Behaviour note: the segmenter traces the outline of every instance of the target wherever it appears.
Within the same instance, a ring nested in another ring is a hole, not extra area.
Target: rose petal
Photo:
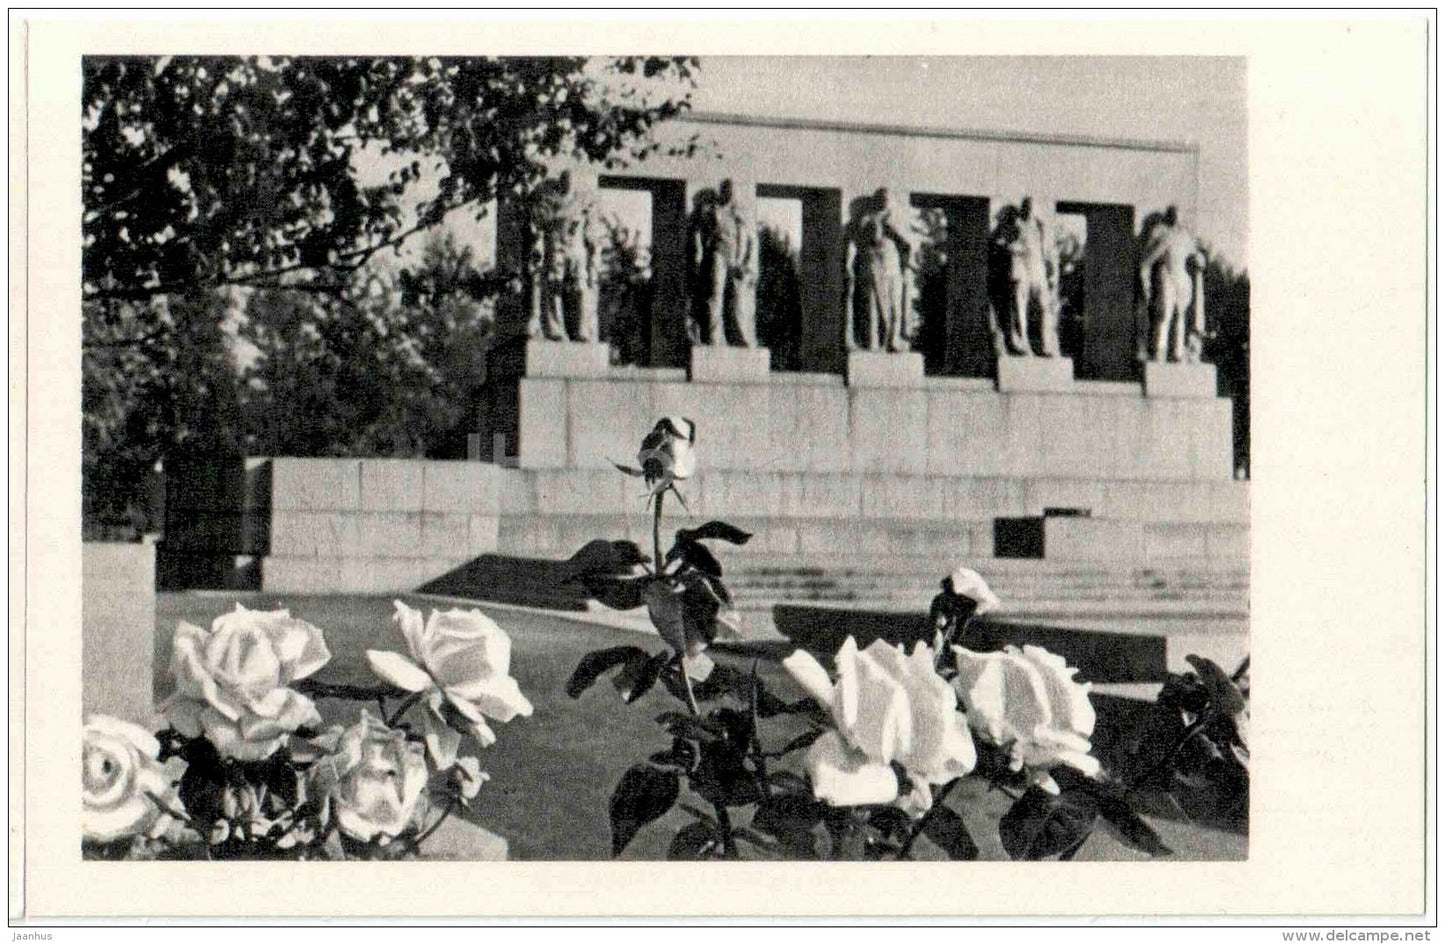
[[[160,749],[159,741],[147,730],[133,723],[104,714],[92,714],[85,719],[84,728],[107,734],[127,742],[143,755],[153,759],[158,756]]]
[[[425,662],[425,621],[421,613],[396,599],[394,603],[395,612],[393,619],[400,629],[413,659],[419,662]]]
[[[374,673],[382,679],[407,691],[414,692],[424,691],[434,685],[430,675],[398,653],[376,650],[366,650],[366,657]]]
[[[429,711],[423,714],[423,722],[427,749],[437,770],[441,771],[451,768],[457,761],[457,754],[461,741],[461,733],[454,730]]]
[[[897,778],[888,764],[870,762],[862,753],[851,749],[836,732],[830,731],[815,741],[807,753],[806,764],[815,797],[836,806],[851,806],[894,802],[898,795]]]
[[[1053,726],[1070,730],[1086,737],[1092,735],[1096,724],[1096,713],[1089,697],[1092,685],[1076,682],[1073,677],[1079,670],[1068,667],[1064,658],[1037,646],[1023,646],[1022,655],[1038,669],[1048,693]]]
[[[872,656],[865,652],[856,658],[857,700],[856,719],[843,732],[850,744],[866,753],[870,760],[884,764],[901,759],[910,751],[913,741],[913,720],[905,690]]]
[[[823,666],[810,653],[797,649],[793,654],[784,659],[782,664],[789,674],[813,699],[826,708],[831,706],[833,698],[833,684]]]

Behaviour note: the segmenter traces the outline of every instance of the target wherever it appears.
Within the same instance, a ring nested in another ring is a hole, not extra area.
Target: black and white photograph
[[[1251,659],[1254,641],[1305,629],[1255,623],[1252,470],[1306,477],[1252,457],[1251,374],[1287,368],[1252,351],[1252,62],[1247,54],[673,54],[674,42],[632,55],[458,54],[456,42],[404,54],[287,52],[234,37],[228,52],[202,44],[88,50],[74,63],[81,216],[51,221],[78,238],[78,455],[81,792],[71,858],[121,878],[134,863],[333,862],[559,863],[684,862],[700,877],[734,863],[954,863],[1057,863],[1100,876],[1098,863],[1248,865],[1253,857],[1252,768]]]

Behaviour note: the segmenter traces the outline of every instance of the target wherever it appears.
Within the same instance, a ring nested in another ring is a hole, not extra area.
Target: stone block
[[[333,593],[345,591],[341,578],[342,557],[292,557],[272,555],[263,559],[261,566],[261,588],[267,592],[284,593]]]
[[[791,484],[792,474],[779,472],[771,473],[709,469],[700,473],[693,479],[680,486],[694,514],[709,518],[736,518],[748,515],[778,517],[784,513],[785,491]]]
[[[848,353],[846,364],[847,385],[851,387],[893,387],[922,388],[924,384],[924,360],[921,354],[906,352],[853,351]]]
[[[773,468],[789,472],[846,472],[852,470],[852,456],[848,445],[850,433],[850,392],[841,387],[775,385],[772,389],[771,408],[767,417],[769,463],[756,462],[750,468]]]
[[[1042,462],[1043,410],[1043,397],[1037,394],[1020,393],[1006,395],[1003,422],[1003,447],[1000,452],[1000,467],[1008,474],[1023,476],[1039,475],[1044,473]]]
[[[1197,363],[1171,363],[1145,362],[1144,367],[1143,386],[1145,397],[1214,398],[1218,393],[1216,365]]]
[[[359,510],[361,506],[361,460],[352,459],[296,458],[274,458],[271,463],[271,508],[276,509],[327,510]]]
[[[538,470],[499,469],[497,471],[497,514],[512,514],[535,513],[537,506],[537,480]]]
[[[1176,401],[1177,405],[1186,410],[1191,422],[1192,440],[1192,471],[1195,478],[1212,480],[1233,479],[1234,453],[1232,403],[1226,398],[1214,398],[1206,400]]]
[[[473,515],[468,516],[468,531],[467,554],[474,555],[495,552],[498,548],[498,535],[500,515]]]
[[[1249,562],[1251,548],[1250,531],[1248,525],[1230,524],[1214,524],[1209,529],[1206,536],[1207,554],[1211,559],[1221,561],[1237,561],[1243,563]]]
[[[545,449],[523,463],[526,467],[565,466],[574,468],[611,469],[613,460],[634,466],[641,441],[663,413],[655,413],[654,399],[657,389],[664,386],[687,386],[648,383],[576,381],[558,385],[555,402],[551,393],[529,399],[534,380],[523,383],[523,410],[533,409],[531,423],[550,425],[545,440]]]
[[[156,546],[148,542],[131,544],[88,542],[82,548],[82,709],[85,714],[103,713],[149,727],[156,721],[154,709]]]
[[[1096,407],[1104,412],[1106,426],[1112,430],[1111,462],[1108,468],[1110,477],[1116,479],[1135,479],[1148,478],[1146,445],[1147,439],[1146,422],[1151,403],[1140,397],[1136,398],[1099,398],[1096,402]]]
[[[1207,556],[1207,540],[1208,526],[1201,523],[1152,523],[1144,527],[1144,557],[1151,562],[1175,559],[1188,559],[1203,558]]]
[[[604,469],[559,469],[539,470],[534,473],[537,513],[542,514],[589,514],[642,512],[644,507],[642,497],[647,490],[642,478],[629,477],[614,468]],[[635,455],[621,459],[631,465],[636,465]]]
[[[568,384],[562,380],[525,378],[518,382],[518,446],[517,465],[521,468],[544,468],[568,465]],[[609,416],[598,404],[595,415],[590,409],[581,415],[597,418]],[[589,464],[600,465],[604,460],[599,458]]]
[[[929,436],[927,393],[920,389],[854,388],[848,390],[852,456],[852,469],[860,471],[877,471],[922,474],[926,471]]]
[[[928,450],[926,471],[932,475],[999,475],[1008,471],[1004,453],[1009,432],[1007,425],[1007,404],[1010,399],[991,390],[931,389],[928,395]]]
[[[1193,477],[1194,437],[1190,421],[1189,401],[1165,398],[1144,401],[1145,421],[1143,431],[1143,477],[1154,479],[1187,479]]]
[[[718,383],[767,382],[771,369],[771,352],[766,348],[752,348],[729,346],[695,345],[691,348],[688,378],[693,383]]]
[[[397,512],[393,513],[363,513],[359,517],[358,557],[380,559],[393,559],[414,558],[423,556],[421,549],[422,534],[421,530],[422,516],[421,512]]]
[[[1041,453],[1038,460],[1039,468],[1048,476],[1094,478],[1107,476],[1111,459],[1108,426],[1112,412],[1099,404],[1095,398],[1054,395],[1038,397]]]
[[[1051,517],[1044,519],[1044,557],[1049,560],[1112,561],[1143,559],[1145,552],[1144,529],[1140,522],[1078,517]]]
[[[297,511],[280,509],[272,512],[270,554],[285,557],[344,557],[362,553],[360,529],[361,514],[355,512],[319,511]]]
[[[1072,359],[1060,357],[1045,358],[1039,357],[1010,356],[999,358],[997,362],[997,388],[1000,393],[1031,392],[1073,393],[1075,384]]]
[[[421,511],[423,506],[423,462],[403,459],[363,459],[360,470],[362,510],[368,512],[391,511]]]
[[[1083,509],[1098,515],[1105,504],[1106,484],[1100,478],[1048,478],[1024,480],[1022,485],[1024,496],[1022,514],[1044,516],[1046,509],[1055,508]]]
[[[465,554],[470,543],[470,519],[466,513],[450,513],[424,512],[421,516],[421,531],[420,554],[427,557],[447,558]]]
[[[422,584],[425,560],[421,558],[352,557],[340,559],[340,580],[342,592],[351,593],[395,593],[412,591]]]
[[[431,461],[422,464],[422,510],[432,512],[478,513],[498,511],[498,476],[505,471],[500,467],[485,463],[457,461]]]
[[[586,343],[529,339],[525,344],[523,375],[530,378],[600,377],[609,374],[610,345],[600,343]]]
[[[791,484],[795,487],[788,492],[782,513],[794,517],[822,517],[857,518],[862,512],[862,477],[851,474],[816,473],[791,476]]]
[[[1210,490],[1210,520],[1215,522],[1250,523],[1250,491],[1248,481],[1229,481],[1216,481],[1208,483]]]

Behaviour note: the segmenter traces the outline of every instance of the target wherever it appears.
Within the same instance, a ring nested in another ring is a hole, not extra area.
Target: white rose
[[[335,743],[334,752],[318,761],[310,770],[313,781],[341,831],[351,838],[365,842],[378,838],[396,838],[414,822],[419,802],[428,780],[424,751],[420,743],[408,742],[403,732],[391,729],[368,711],[363,710],[360,722],[345,729],[334,728],[327,739]]]
[[[93,715],[87,718],[83,729],[82,786],[82,826],[85,838],[99,842],[108,842],[148,832],[167,821],[167,811],[180,808],[173,785],[158,758],[161,745],[152,734],[135,724],[104,715]]]
[[[185,622],[179,623],[174,638],[172,668],[178,690],[165,709],[171,725],[189,738],[204,734],[222,755],[245,761],[262,760],[278,750],[298,727],[319,724],[321,719],[311,699],[287,687],[292,682],[310,675],[327,663],[331,656],[319,629],[281,609],[269,612],[251,611],[238,604],[233,612],[217,617],[209,631]]]
[[[974,614],[981,615],[997,609],[1000,605],[1000,600],[989,587],[984,578],[975,571],[961,566],[945,579],[945,588],[955,595],[972,601],[975,605]]]
[[[1097,715],[1088,697],[1093,685],[1073,680],[1078,669],[1069,668],[1063,658],[1037,646],[1009,647],[1000,652],[980,653],[954,646],[958,672],[954,684],[965,707],[969,724],[990,742],[1010,749],[1013,770],[1029,769],[1031,781],[1053,794],[1060,790],[1048,770],[1064,763],[1093,778],[1101,772],[1100,762],[1089,753]]]
[[[433,611],[424,622],[421,613],[396,600],[394,618],[405,638],[411,658],[389,651],[368,650],[366,656],[377,676],[409,692],[426,692],[431,710],[426,716],[426,742],[439,768],[450,768],[455,762],[461,735],[444,721],[448,706],[458,712],[480,744],[486,747],[497,740],[485,719],[506,723],[517,716],[530,717],[534,709],[510,674],[511,639],[495,622],[477,610]]]
[[[839,650],[836,660],[838,678],[835,685],[815,658],[803,651],[795,652],[782,663],[795,680],[828,711],[836,728],[818,739],[808,751],[807,766],[816,797],[839,806],[890,803],[899,800],[898,784],[890,763],[900,763],[914,783],[914,792],[900,804],[917,815],[931,806],[930,784],[944,784],[971,771],[977,759],[973,741],[964,718],[958,713],[955,693],[934,669],[932,648],[919,643],[910,655],[879,640],[860,653],[851,635]]]

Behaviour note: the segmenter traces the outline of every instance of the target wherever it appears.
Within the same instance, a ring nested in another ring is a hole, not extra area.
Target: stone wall
[[[1229,400],[1215,397],[1144,397],[1139,384],[1076,383],[1071,393],[997,393],[991,381],[924,377],[915,388],[846,387],[841,378],[813,375],[773,375],[758,383],[704,384],[675,381],[641,382],[634,378],[525,378],[519,381],[517,441],[509,444],[521,468],[611,468],[611,460],[631,461],[641,435],[662,415],[682,415],[699,422],[698,464],[708,470],[878,474],[951,477],[1067,478],[1093,480],[1218,481],[1232,478],[1232,414]]]
[[[988,383],[919,377],[914,387],[852,387],[835,377],[767,375],[752,383],[696,383],[675,372],[624,371],[584,377],[520,377],[512,444],[495,463],[364,459],[253,459],[225,462],[227,469],[174,470],[161,562],[164,587],[260,588],[286,592],[386,592],[420,587],[485,554],[560,560],[596,536],[650,540],[642,483],[613,469],[612,460],[633,464],[638,441],[660,415],[681,414],[699,422],[699,473],[684,486],[690,511],[672,511],[667,529],[723,517],[756,533],[745,557],[805,564],[842,557],[980,561],[992,557],[1033,556],[1100,566],[1118,562],[1245,566],[1248,553],[1248,485],[1232,479],[1230,403],[1225,398],[1147,394],[1139,383],[1075,383],[1069,393],[999,392]]]

